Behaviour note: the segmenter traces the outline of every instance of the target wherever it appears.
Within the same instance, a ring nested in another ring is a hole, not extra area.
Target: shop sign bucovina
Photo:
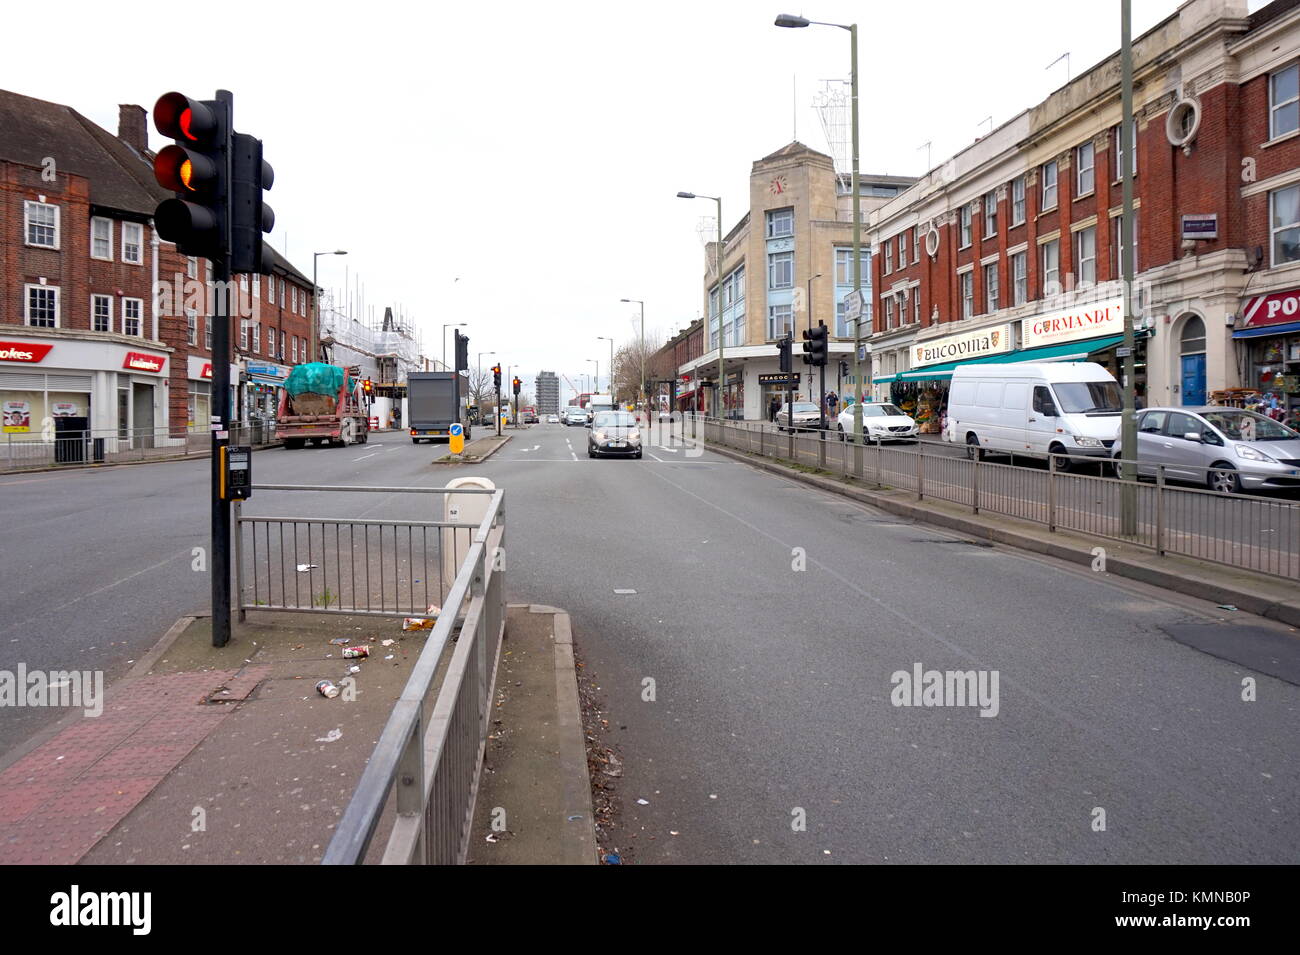
[[[1021,348],[1040,347],[1106,335],[1122,334],[1124,327],[1122,298],[1112,298],[1076,305],[1071,308],[1022,319]]]
[[[1004,324],[966,333],[918,343],[912,346],[913,368],[942,362],[960,361],[1008,352],[1011,348],[1010,324]]]

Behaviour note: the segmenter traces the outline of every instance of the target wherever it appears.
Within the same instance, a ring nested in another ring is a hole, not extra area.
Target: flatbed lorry
[[[368,442],[369,428],[368,403],[363,391],[358,367],[337,366],[324,363],[306,363],[294,367],[285,383],[277,414],[275,436],[289,450],[300,449],[313,440],[318,446],[343,446]]]

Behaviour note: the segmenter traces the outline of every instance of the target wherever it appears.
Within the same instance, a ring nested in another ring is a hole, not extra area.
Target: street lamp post
[[[715,399],[718,405],[719,419],[724,418],[722,396],[726,389],[723,324],[722,280],[723,239],[721,198],[695,194],[679,190],[676,197],[687,199],[701,198],[714,200],[717,205],[717,226],[716,265],[718,296],[718,321],[719,343],[718,349],[719,379],[719,387],[715,389]]]
[[[859,165],[858,65],[857,24],[843,24],[812,21],[802,17],[783,14],[775,19],[775,26],[789,28],[802,28],[811,25],[826,25],[850,32],[851,48],[851,118],[852,164],[851,178],[853,233],[853,276],[854,290],[860,297],[862,284],[861,267],[861,233]],[[862,380],[860,356],[862,351],[861,319],[855,322],[853,362],[855,385],[854,419],[855,469],[861,473],[862,436]]]
[[[319,339],[319,289],[317,281],[318,259],[320,255],[344,255],[348,254],[346,250],[338,250],[334,251],[313,252],[313,319],[310,331],[310,348],[308,360],[313,361],[318,360],[317,352]]]
[[[824,366],[821,366],[821,384],[819,398],[820,413],[819,417],[823,440],[827,424],[825,414],[825,381]],[[821,277],[821,272],[809,277],[807,284],[807,312],[808,330],[811,334],[813,324],[812,283],[817,278]],[[809,394],[812,390],[812,375],[810,370]],[[791,421],[793,421],[793,412],[791,408]]]
[[[638,304],[640,308],[640,338],[639,342],[640,360],[640,397],[646,402],[647,422],[649,419],[649,404],[645,381],[645,347],[644,324],[644,301],[622,298],[621,302]],[[721,311],[721,292],[720,290],[719,305]]]
[[[1122,191],[1121,237],[1123,304],[1123,362],[1122,366],[1123,388],[1120,446],[1122,457],[1137,458],[1135,374],[1133,308],[1134,254],[1133,231],[1134,198],[1133,193],[1133,164],[1130,158],[1135,156],[1133,104],[1133,62],[1131,32],[1131,0],[1121,0],[1121,91]],[[1137,488],[1135,483],[1125,481],[1121,488],[1121,534],[1132,535],[1137,533]]]
[[[599,393],[599,363],[598,359],[588,359],[587,361],[595,364],[595,371],[592,388],[593,388],[593,393]]]
[[[467,323],[447,323],[442,326],[442,342],[441,340],[443,370],[449,370],[446,363],[445,334],[446,330],[451,327],[466,327]]]

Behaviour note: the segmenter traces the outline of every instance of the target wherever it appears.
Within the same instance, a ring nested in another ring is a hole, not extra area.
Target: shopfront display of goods
[[[920,432],[928,434],[939,433],[941,424],[942,397],[937,389],[929,388],[922,393],[916,403],[915,414],[904,406],[903,410],[912,415],[918,423]]]

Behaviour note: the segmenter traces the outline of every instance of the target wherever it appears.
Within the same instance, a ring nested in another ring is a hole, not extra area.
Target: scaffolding
[[[401,316],[395,316],[392,308],[385,308],[383,320],[365,323],[336,309],[330,297],[324,297],[320,309],[320,342],[324,359],[334,364],[358,365],[363,377],[369,378],[379,387],[405,386],[408,374],[413,371],[425,371],[425,364],[420,331]]]

